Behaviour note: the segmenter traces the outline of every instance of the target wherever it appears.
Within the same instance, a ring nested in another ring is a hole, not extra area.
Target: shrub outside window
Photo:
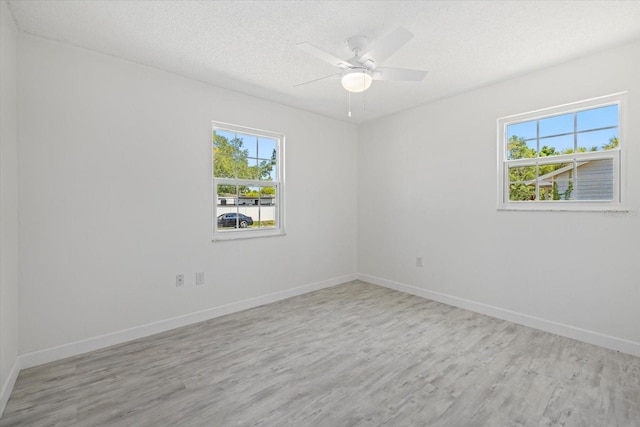
[[[212,143],[212,158],[214,210],[213,227],[213,239],[219,240],[278,235],[284,234],[283,212],[284,198],[284,170],[283,166],[284,136],[277,133],[217,122],[213,122]]]
[[[626,94],[617,94],[538,111],[498,119],[498,171],[499,181],[498,208],[508,210],[624,210],[624,192],[625,188],[623,156],[625,142],[622,133]]]

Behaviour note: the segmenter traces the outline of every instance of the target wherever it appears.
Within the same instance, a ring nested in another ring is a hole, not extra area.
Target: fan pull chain
[[[348,91],[348,117],[350,117],[352,116],[351,109],[351,93],[352,92]]]

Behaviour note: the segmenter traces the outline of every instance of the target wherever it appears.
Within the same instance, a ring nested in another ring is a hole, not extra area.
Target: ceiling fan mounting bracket
[[[356,57],[362,52],[367,44],[368,39],[364,36],[355,36],[350,38],[345,42],[350,51],[354,53]]]

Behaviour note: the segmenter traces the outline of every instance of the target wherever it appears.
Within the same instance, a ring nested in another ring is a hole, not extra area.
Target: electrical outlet
[[[423,258],[421,257],[416,257],[416,266],[419,267],[423,267]]]
[[[176,287],[182,287],[184,284],[184,274],[180,274],[176,275]]]
[[[205,273],[203,272],[197,272],[196,275],[196,285],[204,285],[205,281]]]

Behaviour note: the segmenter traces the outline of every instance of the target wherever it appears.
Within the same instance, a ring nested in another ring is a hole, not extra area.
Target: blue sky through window
[[[613,138],[618,138],[618,104],[607,106],[535,120],[512,124],[507,127],[507,138],[514,136],[525,139],[528,147],[537,150],[538,138],[540,147],[546,146],[555,148],[557,152],[574,148],[574,127],[577,131],[577,147],[591,150],[594,146],[599,150]],[[554,136],[568,133],[571,135]]]

